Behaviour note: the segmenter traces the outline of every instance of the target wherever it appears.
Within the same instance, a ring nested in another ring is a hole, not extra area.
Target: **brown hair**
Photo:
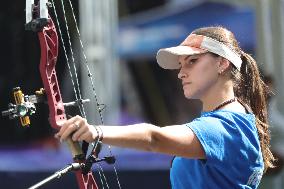
[[[231,63],[231,74],[235,84],[234,88],[234,92],[237,98],[244,103],[249,106],[256,117],[256,125],[258,132],[261,147],[264,163],[265,169],[274,167],[273,164],[274,159],[273,155],[270,150],[270,137],[269,126],[268,122],[267,115],[266,99],[268,95],[268,89],[265,84],[262,80],[255,60],[248,54],[242,51],[233,33],[226,29],[222,27],[205,27],[193,31],[192,33],[205,36],[210,37],[221,42],[229,47],[241,57],[243,63],[239,72]]]

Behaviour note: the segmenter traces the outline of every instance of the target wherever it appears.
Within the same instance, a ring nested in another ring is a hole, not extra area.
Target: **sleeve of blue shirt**
[[[231,160],[236,154],[240,152],[240,148],[239,143],[241,135],[240,136],[239,130],[235,123],[229,119],[225,119],[216,117],[212,117],[208,116],[209,117],[202,117],[194,120],[186,125],[191,128],[199,140],[204,149],[206,156],[206,164],[217,166]]]
[[[207,176],[211,174],[212,178],[214,178],[217,183],[221,183],[225,180],[234,185],[238,184],[244,186],[249,186],[252,188],[256,188],[260,181],[264,166],[258,135],[255,123],[255,116],[252,114],[241,114],[223,111],[204,113],[201,117],[194,120],[186,125],[193,131],[199,140],[206,154],[206,161],[198,161],[205,165],[198,168],[204,168]],[[231,187],[223,187],[226,188],[233,188]]]

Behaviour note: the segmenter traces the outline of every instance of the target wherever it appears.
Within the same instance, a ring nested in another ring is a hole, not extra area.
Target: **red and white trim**
[[[179,69],[180,67],[178,60],[179,55],[190,55],[201,54],[207,52],[211,52],[219,55],[225,58],[231,62],[239,71],[242,63],[242,61],[239,55],[226,45],[216,40],[206,36],[193,34],[190,34],[179,46],[161,49],[157,52],[157,56],[156,56],[158,64],[163,68],[168,69]]]

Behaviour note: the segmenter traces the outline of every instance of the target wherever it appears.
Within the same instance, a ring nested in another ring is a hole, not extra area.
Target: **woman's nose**
[[[179,70],[178,77],[180,79],[182,79],[186,77],[186,73],[184,72],[182,68]]]

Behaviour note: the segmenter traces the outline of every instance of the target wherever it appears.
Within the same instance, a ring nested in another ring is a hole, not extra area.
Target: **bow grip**
[[[69,136],[66,141],[67,144],[69,149],[70,150],[72,154],[73,160],[78,162],[83,161],[84,161],[85,157],[84,152],[83,154],[82,149],[79,143],[80,142],[77,142],[73,141],[71,136]]]

